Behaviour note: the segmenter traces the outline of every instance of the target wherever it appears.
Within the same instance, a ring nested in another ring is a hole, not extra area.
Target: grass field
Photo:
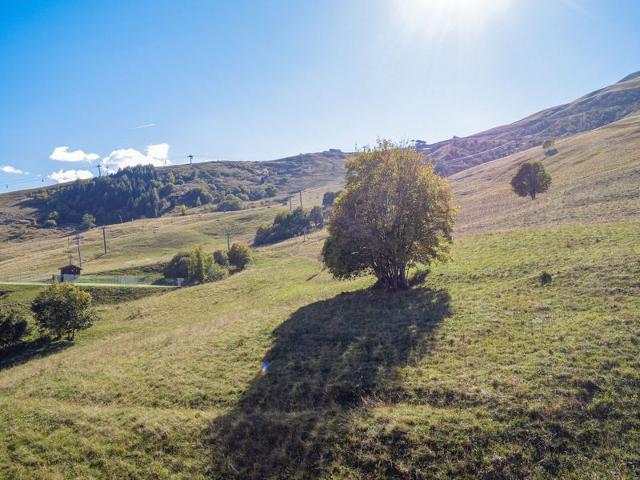
[[[91,288],[101,320],[70,343],[42,340],[33,334],[22,347],[0,353],[0,478],[23,479],[111,478],[170,479],[401,478],[405,479],[484,478],[543,479],[636,478],[640,476],[640,238],[640,117],[631,117],[595,131],[557,142],[558,154],[543,160],[554,180],[550,191],[532,202],[509,192],[509,180],[521,161],[543,158],[541,149],[527,151],[456,174],[451,180],[460,209],[452,261],[434,266],[422,286],[391,295],[372,290],[373,278],[341,282],[331,279],[318,260],[325,232],[317,232],[258,250],[250,268],[217,283],[172,290]],[[235,241],[249,242],[257,229],[285,206],[221,214],[201,210],[190,215],[132,222],[109,227],[109,254],[103,257],[101,230],[83,233],[84,267],[89,277],[138,271],[152,278],[159,264],[178,251],[201,243],[209,250],[224,246],[226,229]],[[74,248],[61,233],[49,232],[31,240],[2,242],[0,279],[18,280],[51,275]],[[25,313],[41,286],[0,285],[0,302],[18,305]],[[338,183],[305,192],[305,207],[320,203],[323,190],[338,190]],[[553,276],[550,285],[540,285],[543,271]],[[268,375],[258,375],[263,361],[270,362]]]
[[[178,290],[100,308],[101,320],[91,329],[80,333],[74,345],[63,344],[17,365],[3,364],[0,373],[0,478],[10,478],[453,478],[632,478],[637,475],[640,452],[639,348],[640,340],[640,222],[528,230],[468,236],[456,241],[453,261],[434,268],[423,287],[389,297],[368,289],[371,279],[341,283],[331,279],[316,260],[318,236],[303,245],[300,239],[261,252],[250,269],[221,282]],[[543,270],[552,274],[554,282],[542,288],[538,279]],[[257,373],[263,360],[270,361],[269,373],[262,378]],[[24,302],[34,292],[22,292]]]
[[[140,220],[109,226],[107,230],[108,254],[104,255],[102,230],[98,228],[81,233],[81,243],[84,274],[109,273],[115,271],[129,270],[169,260],[178,250],[187,249],[200,244],[211,250],[226,247],[226,230],[230,233],[231,241],[250,244],[259,225],[271,222],[278,211],[289,210],[284,205],[265,208],[256,208],[227,213],[211,212],[202,209],[184,216],[170,216],[154,219]],[[73,235],[55,231],[32,240],[3,242],[0,257],[0,281],[29,281],[47,279],[68,261],[68,253],[72,254],[77,264],[76,242]],[[328,190],[339,190],[340,184],[330,183],[304,191],[303,206],[321,205],[323,193]],[[292,203],[293,208],[299,207],[299,198],[295,197]]]

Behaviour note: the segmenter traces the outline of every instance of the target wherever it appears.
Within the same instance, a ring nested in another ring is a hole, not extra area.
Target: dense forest
[[[219,181],[217,177],[204,174],[195,169],[190,172],[159,171],[150,165],[132,167],[123,169],[114,174],[87,180],[80,180],[51,191],[44,190],[33,194],[32,200],[37,206],[40,213],[40,224],[51,227],[64,224],[81,224],[84,215],[93,215],[97,224],[108,224],[137,219],[157,217],[177,207],[184,209],[197,207],[208,204],[215,204],[219,210],[229,211],[243,208],[243,202],[258,200],[275,196],[278,192],[277,188],[262,181],[262,185],[233,185],[229,182]]]

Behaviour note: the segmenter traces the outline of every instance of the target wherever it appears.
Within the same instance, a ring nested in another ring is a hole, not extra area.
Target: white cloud
[[[107,156],[103,158],[102,163],[109,172],[114,172],[123,168],[130,167],[137,165],[145,165],[149,164],[157,167],[172,163],[168,160],[168,155],[170,146],[164,142],[160,144],[153,144],[146,147],[146,154],[131,148],[114,150]]]
[[[134,130],[137,129],[144,129],[154,127],[157,125],[154,123],[150,123],[148,124],[144,124],[137,126],[133,128]]]
[[[0,167],[0,171],[4,173],[17,174],[23,174],[28,175],[28,173],[9,165],[4,166]]]
[[[47,177],[58,182],[59,183],[63,183],[73,181],[77,179],[88,179],[93,177],[92,172],[87,170],[61,170],[52,173]]]
[[[49,157],[50,159],[58,161],[69,162],[80,162],[85,161],[90,162],[98,159],[100,155],[93,153],[86,153],[81,150],[69,151],[69,146],[59,146],[61,147],[56,147]]]

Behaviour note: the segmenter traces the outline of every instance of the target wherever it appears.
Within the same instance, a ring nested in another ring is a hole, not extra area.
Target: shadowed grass
[[[212,454],[212,473],[214,478],[284,478],[292,474],[314,477],[332,465],[334,445],[344,428],[348,428],[349,411],[383,399],[397,401],[403,397],[402,387],[396,381],[396,367],[417,363],[428,348],[429,338],[442,319],[449,315],[449,297],[446,292],[419,289],[392,295],[388,295],[366,291],[354,292],[305,306],[297,311],[274,331],[274,345],[264,358],[270,364],[268,374],[254,380],[231,412],[214,421],[208,441]]]

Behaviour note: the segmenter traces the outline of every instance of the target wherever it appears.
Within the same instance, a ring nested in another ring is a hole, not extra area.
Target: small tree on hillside
[[[448,252],[452,234],[454,210],[451,204],[451,191],[447,180],[435,174],[432,165],[424,163],[422,155],[405,148],[400,148],[387,141],[382,141],[372,150],[363,152],[347,161],[346,183],[344,191],[337,200],[328,224],[329,236],[325,242],[322,253],[324,262],[335,277],[342,279],[372,273],[376,275],[379,284],[389,289],[408,288],[407,269],[417,263],[428,264],[437,258],[444,258]]]
[[[324,217],[323,212],[321,207],[317,206],[316,206],[311,209],[311,210],[309,214],[311,222],[315,225],[316,228],[322,228],[324,225]]]
[[[97,225],[95,223],[96,219],[95,216],[92,215],[88,213],[85,213],[82,217],[82,227],[85,231],[86,230],[93,228]]]
[[[204,252],[201,246],[199,246],[192,250],[190,255],[189,272],[188,276],[189,280],[201,283],[206,282],[213,263],[212,256]]]
[[[524,197],[529,196],[534,200],[537,194],[543,193],[547,191],[551,184],[551,177],[546,171],[540,162],[528,162],[521,165],[511,182],[512,190],[518,195]]]
[[[41,332],[51,334],[57,339],[65,335],[68,340],[73,340],[75,335],[76,331],[90,327],[96,319],[96,315],[91,307],[92,301],[91,295],[68,283],[53,283],[38,295],[32,302],[31,309]]]
[[[555,140],[551,139],[545,140],[542,146],[546,156],[551,156],[555,155],[558,151],[555,147]]]
[[[225,266],[225,267],[229,265],[229,260],[227,252],[223,250],[217,250],[213,252],[213,259],[215,263],[221,266]]]
[[[243,270],[246,266],[251,260],[251,251],[247,246],[236,243],[234,243],[228,253],[228,259],[230,264],[235,267],[239,270]]]

